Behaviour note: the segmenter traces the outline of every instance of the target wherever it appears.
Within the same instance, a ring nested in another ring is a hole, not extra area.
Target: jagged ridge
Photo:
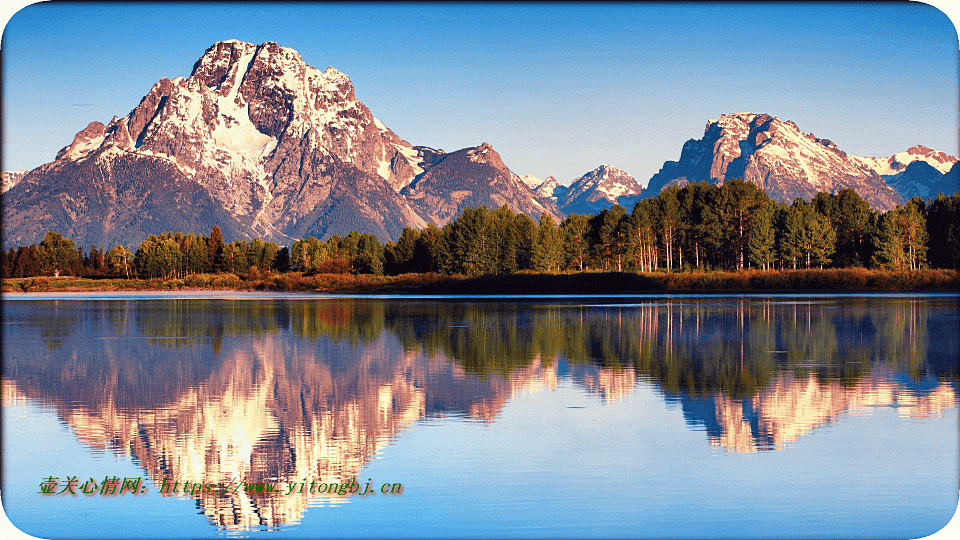
[[[229,39],[212,45],[198,60],[188,78],[160,79],[128,115],[114,118],[107,125],[92,121],[53,161],[30,172],[6,194],[4,245],[20,245],[39,241],[46,229],[70,233],[81,246],[96,242],[137,244],[146,234],[174,230],[207,231],[215,224],[239,237],[259,237],[286,243],[307,233],[325,236],[359,230],[395,240],[404,226],[423,228],[429,220],[442,225],[456,216],[464,205],[441,204],[447,210],[437,211],[433,202],[459,197],[467,204],[507,205],[538,219],[542,212],[560,215],[550,203],[544,204],[498,158],[487,160],[487,168],[451,167],[460,157],[404,141],[378,120],[356,97],[350,78],[332,67],[322,71],[307,65],[296,51],[271,42],[257,45]],[[121,158],[132,165],[122,168],[151,178],[164,177],[140,191],[130,190],[137,178],[100,174],[100,169]],[[71,204],[78,209],[100,207],[115,218],[115,225],[92,237],[81,210],[69,210]],[[207,211],[200,213],[169,190],[191,192]],[[154,199],[169,201],[163,216],[144,210]],[[114,191],[131,206],[115,209],[116,200],[103,195]],[[478,154],[494,151],[487,144],[460,152]],[[113,184],[85,190],[98,177]],[[443,187],[459,185],[455,194]],[[35,196],[40,192],[49,198],[46,202]],[[415,181],[420,188],[406,191]]]

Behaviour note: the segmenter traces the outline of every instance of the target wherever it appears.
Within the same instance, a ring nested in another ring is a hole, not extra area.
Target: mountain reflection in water
[[[656,386],[667,402],[680,407],[689,427],[706,432],[708,443],[733,452],[786,449],[804,435],[845,415],[878,407],[896,407],[902,416],[937,416],[957,406],[957,310],[955,298],[855,297],[838,299],[678,298],[628,305],[609,303],[482,302],[352,299],[239,301],[170,299],[107,301],[5,301],[3,402],[34,399],[53,407],[88,447],[134,457],[158,487],[164,478],[231,484],[241,481],[272,482],[337,481],[359,477],[366,464],[406,427],[425,418],[451,416],[491,423],[516,394],[552,390],[565,378],[604,401],[621,401],[643,380]],[[259,495],[240,491],[193,494],[210,521],[226,529],[273,527],[300,521],[307,507],[348,503],[350,498],[326,494]]]

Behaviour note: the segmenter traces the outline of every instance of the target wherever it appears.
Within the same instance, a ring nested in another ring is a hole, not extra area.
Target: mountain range
[[[766,114],[734,113],[709,120],[701,140],[690,139],[684,144],[679,161],[668,161],[650,180],[647,189],[653,195],[669,185],[682,185],[704,181],[719,185],[734,178],[742,178],[759,186],[775,199],[789,202],[798,196],[809,200],[819,192],[835,193],[846,188],[854,189],[877,210],[887,211],[915,196],[929,197],[941,192],[951,194],[960,187],[956,158],[918,145],[888,158],[849,156],[832,141],[802,132],[794,122],[781,120]],[[926,169],[916,170],[932,163],[933,174]]]
[[[380,122],[356,96],[350,77],[331,67],[322,71],[306,64],[297,51],[269,42],[258,45],[230,39],[214,44],[197,60],[188,78],[160,79],[132,111],[105,124],[93,121],[51,162],[30,171],[3,172],[3,248],[39,242],[52,229],[83,246],[137,245],[146,235],[175,231],[207,233],[217,224],[227,240],[258,237],[286,245],[309,234],[322,238],[355,230],[372,233],[385,240],[398,238],[403,228],[450,223],[467,206],[507,207],[538,220],[545,212],[558,222],[571,213],[594,214],[617,203],[630,209],[640,197],[655,196],[664,186],[703,181],[720,184],[738,176],[758,184],[776,199],[810,198],[817,192],[854,188],[877,209],[887,210],[915,195],[930,197],[939,192],[952,193],[959,184],[957,158],[919,145],[885,159],[849,156],[828,140],[805,134],[793,123],[762,114],[735,113],[708,122],[703,138],[685,142],[678,162],[668,161],[644,189],[631,175],[605,164],[564,186],[555,178],[520,177],[509,169],[489,143],[450,152],[409,143]]]

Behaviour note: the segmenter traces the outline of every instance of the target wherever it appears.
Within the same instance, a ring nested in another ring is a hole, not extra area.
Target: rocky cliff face
[[[888,210],[903,202],[903,198],[883,180],[877,172],[864,165],[864,161],[850,157],[830,140],[803,133],[795,123],[781,120],[765,114],[735,113],[708,122],[702,138],[689,140],[684,144],[679,161],[668,161],[651,179],[647,187],[649,195],[656,195],[663,187],[703,181],[720,184],[735,178],[742,178],[761,187],[773,198],[786,201],[801,197],[809,200],[819,191],[834,193],[846,188],[853,188],[876,209]]]
[[[2,171],[2,190],[0,192],[5,193],[19,182],[28,171]]]
[[[427,170],[401,192],[428,221],[441,224],[451,221],[465,208],[485,205],[491,208],[497,208],[506,205],[515,211],[525,213],[538,220],[543,213],[551,214],[558,223],[562,218],[557,208],[548,202],[538,201],[535,193],[515,174],[506,167],[498,153],[486,142],[477,147],[465,149],[448,154],[435,154],[425,159]]]
[[[349,77],[333,68],[322,71],[307,65],[296,51],[270,42],[258,45],[232,40],[215,43],[201,56],[188,78],[160,79],[131,113],[105,124],[94,122],[77,134],[73,142],[58,153],[55,161],[32,171],[4,196],[5,246],[38,242],[37,230],[58,230],[83,245],[137,244],[147,234],[167,231],[208,232],[217,223],[229,238],[257,237],[287,243],[307,233],[325,236],[356,230],[396,239],[404,226],[423,228],[430,219],[442,225],[457,215],[452,211],[424,212],[424,189],[411,201],[400,193],[417,179],[425,186],[459,183],[470,187],[457,190],[487,193],[476,201],[500,201],[537,219],[544,209],[525,185],[499,161],[494,167],[505,174],[494,186],[489,174],[478,177],[463,174],[448,180],[438,171],[423,179],[428,168],[446,160],[444,152],[410,145],[381,123],[357,97]],[[113,221],[102,234],[91,236],[89,222],[110,214]],[[464,197],[434,189],[429,194],[438,199]],[[101,215],[84,215],[85,209],[100,208]],[[116,206],[121,198],[127,206]]]

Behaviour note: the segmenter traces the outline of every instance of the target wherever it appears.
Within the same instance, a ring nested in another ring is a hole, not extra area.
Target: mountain
[[[910,163],[900,172],[894,175],[883,175],[886,182],[892,187],[906,200],[917,196],[925,200],[937,197],[939,193],[950,195],[960,190],[960,177],[957,173],[958,167],[955,162],[952,174],[949,169],[946,173],[942,173],[926,161],[918,160]]]
[[[558,210],[551,204],[538,201],[535,193],[515,174],[505,166],[499,154],[486,142],[477,147],[464,149],[448,154],[438,154],[424,156],[427,169],[401,192],[428,221],[442,224],[453,220],[465,208],[483,205],[494,208],[506,205],[515,211],[525,213],[538,220],[543,213],[551,214],[558,223],[562,218]]]
[[[544,182],[544,181],[537,177],[533,175],[523,175],[519,177],[523,183],[529,187],[534,190]]]
[[[114,118],[106,125],[92,121],[53,161],[25,174],[4,196],[4,246],[37,243],[48,230],[56,230],[83,246],[137,245],[147,234],[174,231],[206,233],[218,224],[227,239],[258,237],[287,244],[307,234],[324,237],[356,230],[395,240],[405,226],[423,228],[429,219],[441,226],[455,217],[464,204],[449,204],[449,198],[468,204],[507,205],[538,220],[541,211],[556,212],[540,203],[535,195],[486,144],[450,154],[406,142],[384,125],[357,99],[351,79],[331,66],[322,71],[307,65],[296,51],[271,42],[257,45],[230,39],[213,45],[197,60],[188,78],[160,79],[128,115]],[[453,165],[489,152],[496,157],[470,168]],[[444,200],[441,210],[432,201]]]
[[[943,174],[948,173],[958,159],[943,152],[928,148],[921,145],[917,145],[905,151],[886,158],[880,158],[851,156],[851,159],[865,167],[875,171],[882,176],[892,176],[904,171],[909,164],[919,161],[923,161]]]
[[[570,187],[561,185],[555,177],[550,176],[534,189],[535,193],[542,199],[546,199],[555,204],[566,194]]]
[[[17,184],[28,171],[2,171],[2,189],[0,192],[4,193]]]
[[[558,201],[558,205],[563,212],[592,215],[618,204],[625,207],[629,212],[640,197],[643,188],[631,175],[615,167],[608,165],[602,165],[596,169],[587,173],[572,183]]]
[[[876,209],[886,211],[904,202],[903,197],[883,181],[879,173],[865,166],[864,162],[849,156],[831,141],[803,133],[795,123],[781,120],[766,114],[732,113],[708,121],[702,138],[689,140],[684,144],[679,161],[667,161],[651,179],[645,194],[656,195],[663,187],[705,181],[710,183],[721,184],[734,178],[742,178],[759,186],[775,199],[789,202],[798,196],[809,200],[819,191],[834,193],[846,188],[853,188]]]
[[[948,195],[960,190],[960,177],[957,166],[960,161],[948,154],[918,145],[887,158],[876,158],[852,156],[852,159],[862,164],[864,168],[875,171],[906,200],[918,196],[924,199],[934,198],[941,192]]]

